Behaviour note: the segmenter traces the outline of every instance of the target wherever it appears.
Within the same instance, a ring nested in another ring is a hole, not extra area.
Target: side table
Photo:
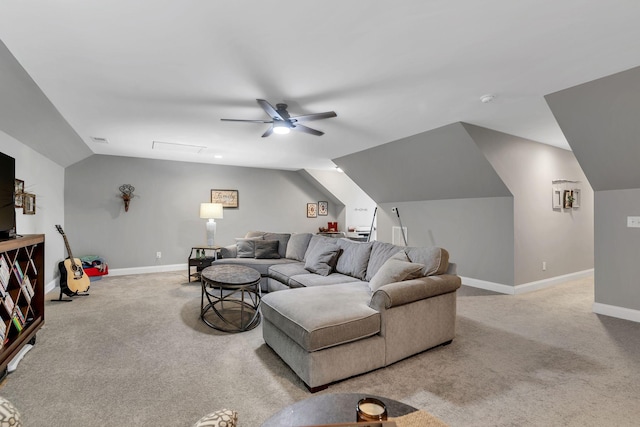
[[[193,246],[188,258],[188,281],[191,282],[193,277],[194,281],[199,281],[201,272],[204,268],[209,267],[218,257],[218,253],[221,247],[217,246]],[[196,271],[192,273],[192,268],[195,267]],[[199,258],[197,255],[198,253],[203,253]]]

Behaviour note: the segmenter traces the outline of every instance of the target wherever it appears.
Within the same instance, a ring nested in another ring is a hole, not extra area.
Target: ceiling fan
[[[292,130],[307,133],[313,135],[320,136],[325,133],[308,127],[301,124],[301,122],[330,118],[338,115],[333,111],[295,116],[291,117],[287,110],[287,104],[281,103],[276,104],[275,109],[268,101],[261,99],[257,99],[258,103],[271,118],[271,120],[256,120],[234,119],[220,119],[223,121],[231,121],[257,123],[269,123],[273,125],[261,136],[265,137],[269,136],[273,133],[280,134],[285,134]]]

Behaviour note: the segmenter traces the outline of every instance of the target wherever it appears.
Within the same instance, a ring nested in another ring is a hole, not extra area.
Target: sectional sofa
[[[262,274],[263,339],[292,369],[312,392],[326,388],[330,383],[383,367],[431,348],[451,342],[455,335],[456,294],[462,280],[455,273],[455,264],[449,262],[449,253],[443,248],[402,247],[382,242],[358,242],[302,233],[298,234],[252,232],[222,250],[222,257],[214,263],[241,264],[257,269]]]

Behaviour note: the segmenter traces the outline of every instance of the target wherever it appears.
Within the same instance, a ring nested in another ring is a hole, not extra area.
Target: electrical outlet
[[[640,217],[636,216],[628,216],[627,219],[627,227],[632,228],[640,228]]]
[[[162,255],[160,251],[156,252],[156,259],[160,259]]]
[[[546,271],[547,265],[546,266],[546,261],[543,261],[542,264],[542,270],[545,271]]]

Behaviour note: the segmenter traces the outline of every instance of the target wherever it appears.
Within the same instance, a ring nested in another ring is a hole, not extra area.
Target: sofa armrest
[[[221,248],[220,251],[221,258],[236,258],[237,256],[237,247],[234,243],[234,245],[231,245],[224,247]]]
[[[452,292],[458,289],[461,285],[461,277],[449,274],[430,276],[388,284],[381,287],[373,294],[369,307],[380,310],[387,309],[420,300]]]

